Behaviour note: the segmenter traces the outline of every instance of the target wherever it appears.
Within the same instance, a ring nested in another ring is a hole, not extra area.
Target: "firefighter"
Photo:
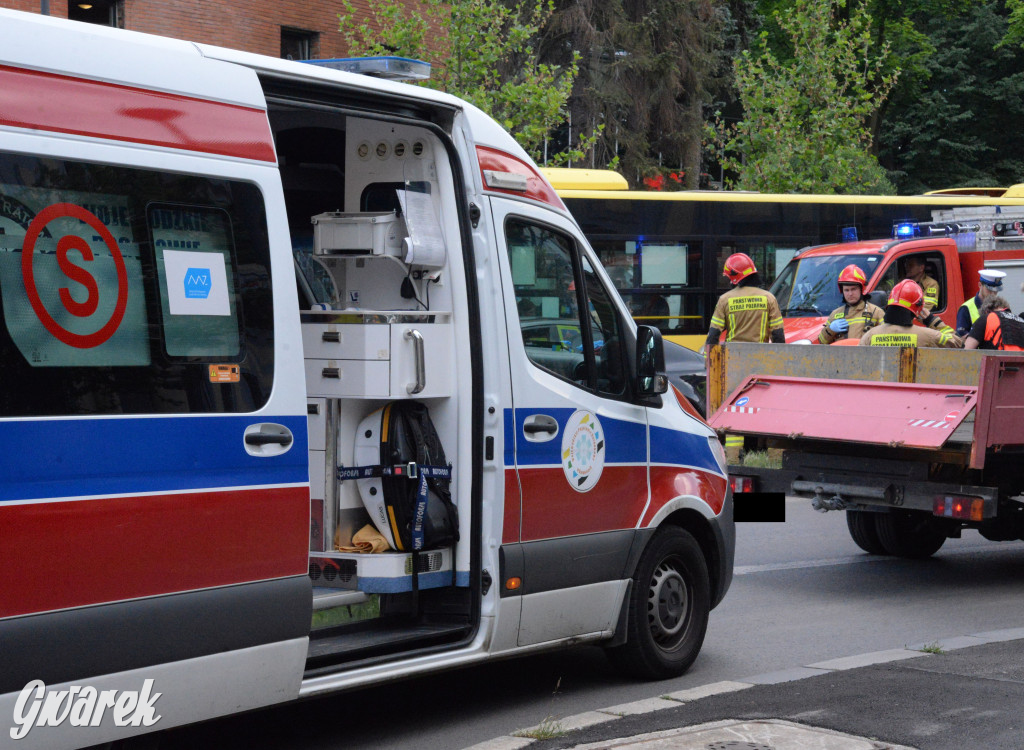
[[[882,324],[863,334],[860,340],[860,345],[882,346],[960,348],[964,345],[952,328],[943,324],[936,324],[936,316],[924,310],[925,296],[921,287],[914,280],[906,279],[896,284],[890,293]],[[914,326],[915,317],[919,319],[928,327]]]
[[[977,319],[971,328],[964,342],[964,349],[991,349],[1009,351],[1024,351],[1024,320],[1010,312],[1008,302],[1000,296],[993,294],[983,302]]]
[[[722,332],[726,331],[726,341],[772,343],[785,343],[783,320],[777,300],[771,293],[760,288],[760,278],[755,265],[750,257],[742,252],[729,255],[724,265],[723,275],[728,278],[733,287],[720,297],[714,309],[708,334],[701,351],[705,353],[718,342]]]
[[[921,287],[924,297],[923,308],[925,313],[929,313],[938,303],[940,290],[938,282],[927,274],[925,260],[920,256],[909,256],[904,259],[905,278],[914,281]]]
[[[844,268],[840,274],[837,283],[844,301],[843,305],[832,311],[818,337],[818,343],[827,345],[844,338],[859,339],[865,332],[882,323],[884,311],[866,299],[863,294],[866,278],[862,269],[854,263]]]
[[[955,327],[957,335],[963,337],[970,331],[975,322],[979,319],[981,306],[985,300],[999,294],[1002,290],[1002,284],[1006,274],[1001,271],[990,269],[980,269],[979,274],[979,289],[977,294],[963,303],[958,310]]]

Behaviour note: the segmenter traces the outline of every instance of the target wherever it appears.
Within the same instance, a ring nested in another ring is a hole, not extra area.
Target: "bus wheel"
[[[846,519],[850,535],[859,548],[871,554],[886,555],[886,549],[880,541],[876,524],[876,516],[882,515],[866,511],[846,510]]]
[[[876,527],[879,539],[886,552],[891,555],[908,558],[926,558],[934,554],[944,544],[946,537],[944,533],[935,529],[924,514],[915,514],[897,511],[884,514],[880,514],[876,521]]]
[[[642,555],[633,578],[633,584],[628,605],[626,643],[606,650],[610,659],[621,671],[645,679],[665,679],[683,674],[697,657],[705,636],[710,608],[709,577],[706,563],[699,545],[689,533],[677,527],[667,527],[657,531]]]

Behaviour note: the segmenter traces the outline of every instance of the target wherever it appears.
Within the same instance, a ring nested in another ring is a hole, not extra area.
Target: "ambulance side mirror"
[[[637,392],[642,395],[653,395],[666,393],[668,389],[668,381],[665,370],[664,347],[660,331],[654,327],[641,325],[637,329],[636,361],[637,369]]]

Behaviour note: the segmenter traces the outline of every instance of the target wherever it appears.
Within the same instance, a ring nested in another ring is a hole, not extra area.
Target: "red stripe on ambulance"
[[[0,66],[0,125],[71,134],[195,151],[274,163],[276,159],[268,119],[263,110],[31,70]]]
[[[716,516],[721,512],[724,500],[726,481],[723,477],[703,470],[667,465],[651,465],[651,504],[640,526],[647,526],[662,507],[668,502],[680,496],[691,496],[711,500],[709,507]]]
[[[647,502],[647,467],[643,465],[605,465],[597,486],[590,493],[574,491],[569,485],[562,467],[548,468],[519,468],[523,499],[522,540],[527,541],[614,530],[634,528]]]
[[[295,487],[83,500],[58,503],[0,504],[0,528],[5,529],[0,551],[0,567],[7,583],[4,597],[0,597],[0,618],[308,573],[309,497],[306,487]]]

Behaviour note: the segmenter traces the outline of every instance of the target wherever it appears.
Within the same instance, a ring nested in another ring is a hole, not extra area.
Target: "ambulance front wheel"
[[[679,527],[667,527],[656,532],[642,556],[635,572],[628,606],[626,643],[606,650],[609,657],[616,666],[628,674],[645,679],[662,679],[679,676],[686,671],[698,655],[705,636],[710,610],[709,577],[703,553],[692,535]]]

